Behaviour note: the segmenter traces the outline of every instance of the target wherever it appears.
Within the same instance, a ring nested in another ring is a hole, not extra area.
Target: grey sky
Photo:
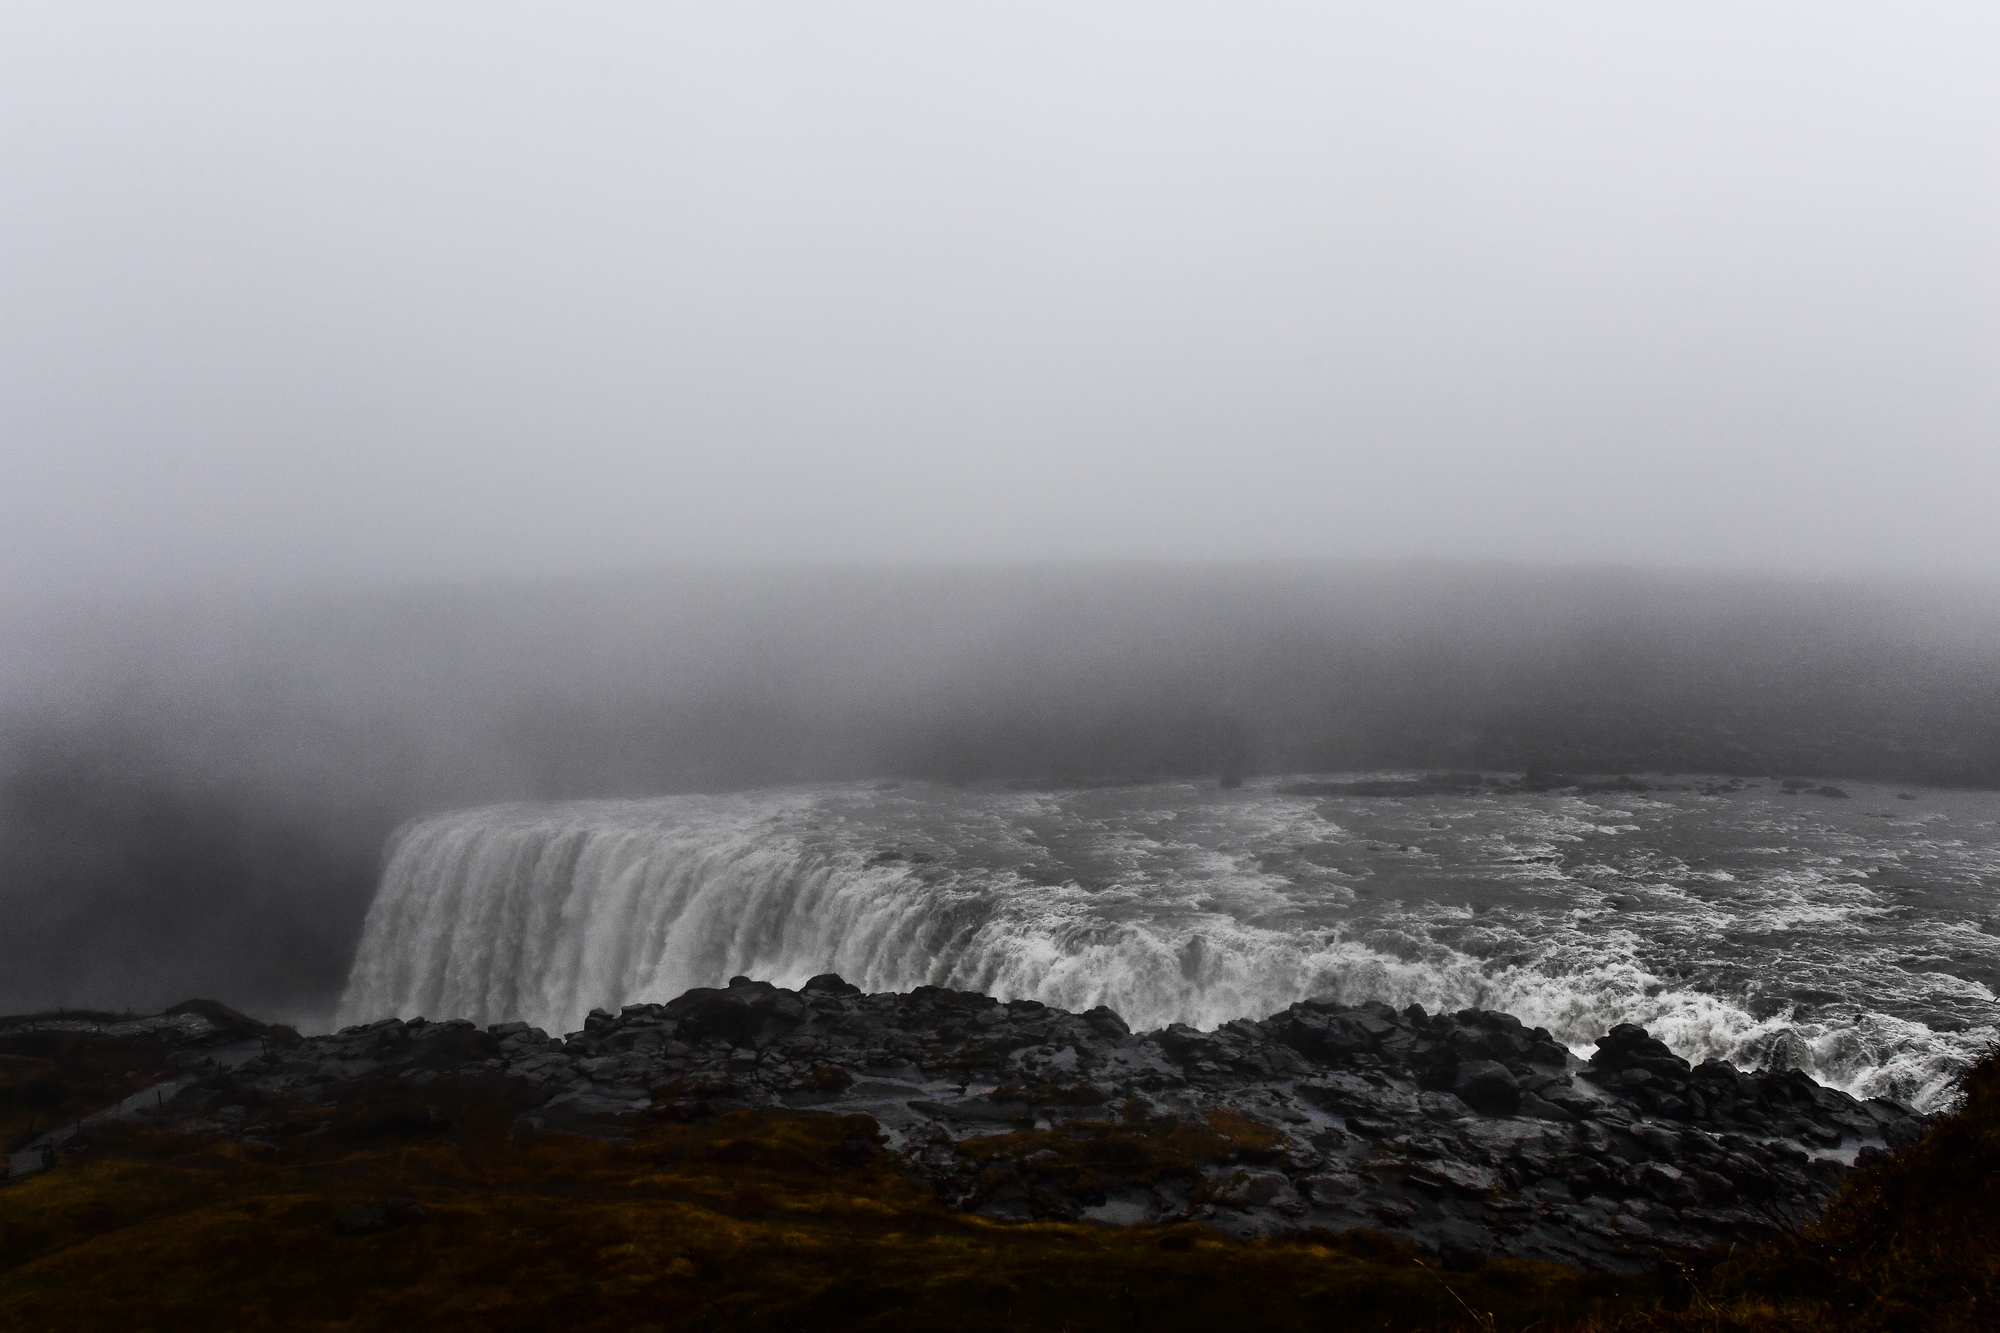
[[[0,596],[508,574],[675,561],[921,560],[1409,554],[1999,575],[2000,11],[1987,4],[1464,4],[518,5],[4,4],[0,27]]]

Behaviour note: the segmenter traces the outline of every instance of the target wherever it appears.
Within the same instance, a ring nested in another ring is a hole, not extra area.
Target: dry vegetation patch
[[[1031,1329],[1423,1327],[1464,1323],[1466,1308],[1502,1311],[1502,1327],[1630,1303],[1645,1285],[1583,1278],[1549,1266],[1499,1262],[1472,1274],[1442,1275],[1415,1250],[1372,1236],[1242,1244],[1193,1227],[1125,1230],[1063,1224],[998,1224],[948,1211],[877,1149],[868,1117],[763,1111],[644,1126],[624,1141],[567,1134],[381,1131],[366,1143],[335,1130],[272,1149],[196,1141],[131,1127],[92,1134],[90,1148],[47,1175],[0,1193],[0,1326],[28,1329],[774,1329]],[[1229,1122],[1160,1132],[1162,1161],[1244,1149],[1256,1136]],[[349,1218],[383,1224],[344,1232]]]
[[[191,1137],[131,1123],[86,1129],[54,1171],[0,1191],[0,1328],[30,1330],[481,1330],[892,1330],[1539,1329],[1577,1333],[1969,1333],[2000,1325],[2000,1069],[1990,1058],[1969,1076],[1963,1108],[1917,1145],[1854,1174],[1834,1207],[1808,1231],[1741,1256],[1689,1256],[1644,1279],[1617,1278],[1507,1259],[1452,1273],[1412,1246],[1369,1232],[1243,1243],[1192,1225],[1117,1228],[1052,1222],[998,1223],[952,1210],[903,1169],[868,1116],[773,1110],[640,1117],[592,1134],[519,1131],[523,1089],[485,1076],[359,1082],[338,1106],[272,1108],[275,1143]],[[1087,1189],[1092,1179],[1197,1180],[1218,1165],[1259,1162],[1281,1146],[1274,1128],[1226,1109],[1203,1117],[1152,1116],[1136,1102],[1105,1118],[964,1140],[962,1150],[982,1166],[1020,1165],[1053,1189]],[[55,1088],[57,1107],[145,1076],[135,1043],[70,1037],[3,1054],[8,1089]]]
[[[0,1149],[16,1151],[50,1128],[67,1124],[143,1089],[167,1076],[170,1046],[157,1038],[105,1037],[91,1033],[66,1031],[17,1031],[0,1036]]]

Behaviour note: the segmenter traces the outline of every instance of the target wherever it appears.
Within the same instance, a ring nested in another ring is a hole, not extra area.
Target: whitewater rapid
[[[1924,810],[1873,788],[1846,804],[1774,792],[1328,799],[1284,795],[1272,781],[1229,793],[1187,783],[1080,792],[857,784],[712,796],[491,807],[418,819],[395,835],[339,1014],[343,1024],[393,1015],[528,1021],[555,1032],[577,1029],[590,1009],[665,999],[742,974],[790,986],[830,970],[871,991],[934,984],[1080,1009],[1106,1003],[1138,1028],[1263,1016],[1304,998],[1504,1009],[1584,1050],[1615,1022],[1639,1022],[1688,1058],[1793,1064],[1848,1091],[1939,1104],[1968,1060],[1995,1036],[2000,945],[1983,916],[2000,881],[2000,825],[1975,796],[1925,793]]]

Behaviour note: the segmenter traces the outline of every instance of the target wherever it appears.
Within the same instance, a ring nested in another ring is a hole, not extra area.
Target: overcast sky
[[[34,4],[0,5],[0,596],[452,578],[692,561],[969,561],[1094,557],[1434,555],[2000,575],[2000,8],[1981,4],[654,4]]]

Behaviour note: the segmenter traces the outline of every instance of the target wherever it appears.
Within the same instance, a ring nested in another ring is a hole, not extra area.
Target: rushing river
[[[1308,996],[1505,1009],[1583,1049],[1614,1022],[1638,1021],[1690,1059],[1718,1056],[1746,1065],[1792,1064],[1850,1091],[1940,1105],[1954,1073],[1995,1038],[2000,1013],[2000,795],[1841,783],[1850,799],[1785,794],[1770,782],[1710,795],[1682,777],[1688,789],[1630,793],[1381,797],[1283,795],[1287,779],[1254,780],[1233,792],[1193,782],[1057,791],[917,783],[829,785],[712,796],[491,807],[420,819],[397,834],[341,1009],[341,1022],[418,1013],[576,1029],[589,1009],[662,999],[742,973],[789,986],[831,970],[872,991],[938,984],[1078,1008],[1108,1003],[1137,1028],[1262,1016]]]

